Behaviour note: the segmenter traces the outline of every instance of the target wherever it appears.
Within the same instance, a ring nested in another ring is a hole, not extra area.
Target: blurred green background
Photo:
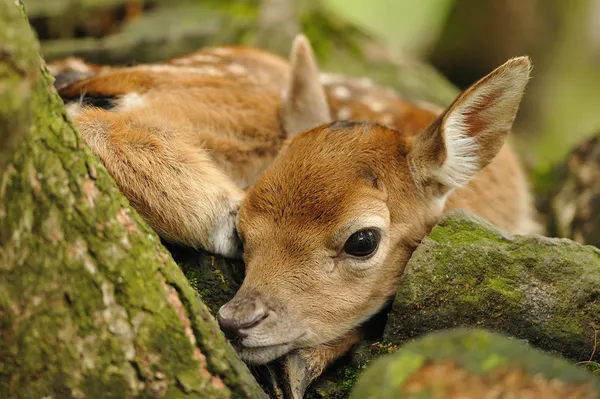
[[[42,42],[42,49],[48,61],[74,54],[95,62],[124,64],[154,61],[181,54],[205,45],[237,43],[253,44],[287,56],[290,40],[297,31],[304,31],[312,41],[323,69],[369,76],[407,95],[446,105],[456,93],[456,88],[464,88],[511,57],[526,54],[532,57],[534,65],[533,76],[517,121],[513,138],[527,165],[538,174],[565,158],[573,147],[600,129],[600,0],[228,0],[24,0],[29,17]],[[442,76],[448,78],[453,85],[448,85]]]

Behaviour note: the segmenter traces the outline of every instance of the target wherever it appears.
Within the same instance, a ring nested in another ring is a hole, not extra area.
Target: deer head
[[[512,127],[530,71],[530,61],[526,56],[510,60],[466,90],[427,129],[412,138],[375,123],[343,121],[324,123],[294,135],[284,145],[275,161],[248,191],[239,211],[237,228],[244,245],[246,277],[236,296],[219,310],[218,318],[223,328],[236,335],[240,356],[249,363],[266,363],[296,348],[315,346],[338,339],[376,313],[395,292],[398,280],[413,250],[438,220],[450,192],[466,184],[495,157]],[[300,75],[296,65],[292,70],[290,89],[281,109],[284,115],[295,114],[286,130],[302,130],[329,119],[312,69]]]

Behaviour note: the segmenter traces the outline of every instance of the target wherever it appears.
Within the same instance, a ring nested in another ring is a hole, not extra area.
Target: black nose
[[[229,302],[220,309],[217,315],[217,319],[221,329],[225,334],[228,339],[239,338],[246,338],[248,335],[246,331],[241,331],[250,329],[261,323],[267,316],[267,312],[262,302],[256,300],[246,302]]]

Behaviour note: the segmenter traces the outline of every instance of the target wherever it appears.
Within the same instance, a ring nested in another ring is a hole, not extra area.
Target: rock
[[[413,398],[417,399],[442,398],[446,399],[495,398],[527,398],[562,399],[568,398],[591,399],[600,397],[600,380],[583,370],[559,358],[534,349],[524,343],[505,336],[478,329],[459,329],[431,333],[402,347],[395,353],[376,360],[362,375],[351,395],[350,399],[392,399]]]
[[[527,341],[534,346],[577,361],[587,360],[594,349],[594,330],[600,326],[600,249],[590,246],[584,246],[567,239],[546,238],[539,236],[515,236],[504,234],[488,223],[466,211],[458,210],[447,214],[415,251],[406,268],[390,313],[384,335],[385,340],[398,344],[431,331],[456,327],[480,327],[502,332]]]

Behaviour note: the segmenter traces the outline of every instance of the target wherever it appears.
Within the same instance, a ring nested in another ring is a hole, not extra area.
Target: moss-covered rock
[[[13,0],[0,0],[0,42],[2,46],[0,69],[0,82],[2,123],[20,139],[18,147],[0,147],[10,161],[0,176],[0,398],[129,398],[133,397],[222,398],[259,398],[265,395],[218,328],[216,322],[154,233],[131,207],[106,170],[85,145],[68,118],[61,100],[54,90],[51,77],[36,50],[37,46],[18,3]],[[21,40],[33,40],[20,46]]]
[[[455,327],[481,327],[503,332],[528,341],[533,345],[544,350],[559,353],[568,358],[579,361],[588,359],[594,348],[594,329],[600,327],[600,250],[591,246],[583,246],[567,239],[555,239],[538,236],[513,236],[502,233],[488,223],[465,211],[459,210],[447,214],[417,249],[407,265],[389,316],[384,338],[394,343],[401,343],[430,331]]]
[[[397,352],[375,361],[362,375],[351,395],[350,399],[400,399],[404,398],[425,399],[442,398],[446,399],[496,397],[534,397],[559,399],[570,398],[592,399],[600,397],[600,379],[558,357],[548,355],[520,341],[479,329],[458,329],[453,331],[443,331],[429,334],[400,348]]]

